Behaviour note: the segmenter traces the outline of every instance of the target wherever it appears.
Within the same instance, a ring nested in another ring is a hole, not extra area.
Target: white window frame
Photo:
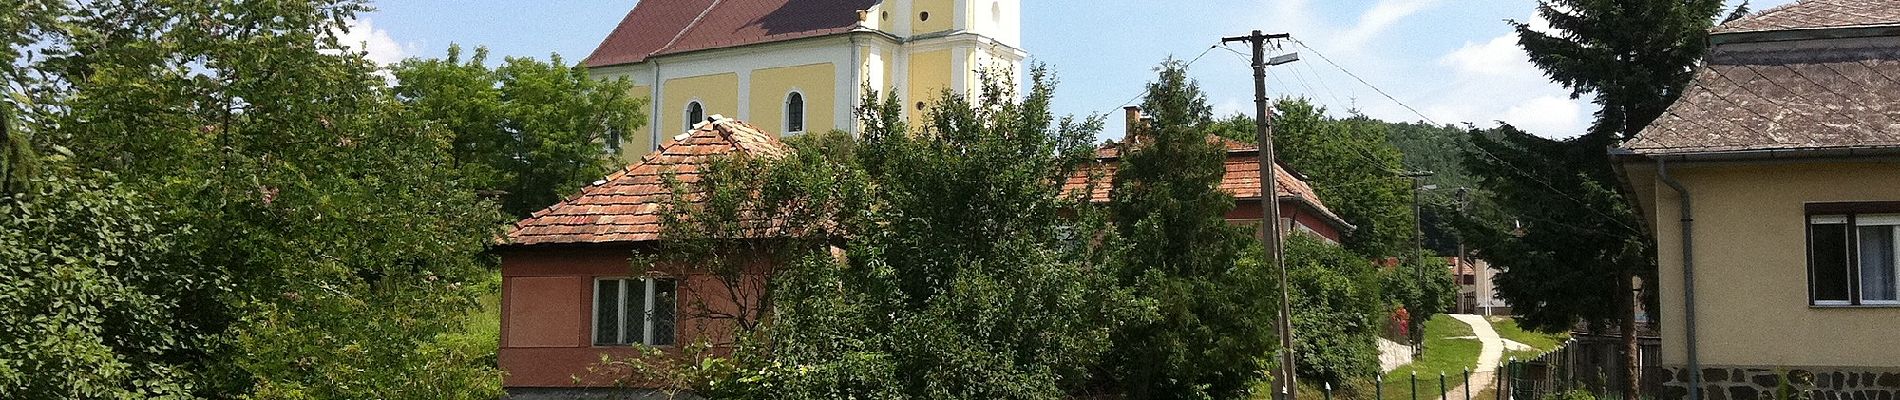
[[[695,98],[688,101],[682,111],[683,118],[685,118],[685,126],[683,132],[691,132],[698,123],[703,122],[708,115],[711,115],[701,100]],[[693,108],[697,105],[701,114],[696,117],[693,114]]]
[[[1896,260],[1900,262],[1900,214],[1869,214],[1856,216],[1854,228],[1854,243],[1856,259],[1852,266],[1856,285],[1856,295],[1859,299],[1861,305],[1885,306],[1900,306],[1900,295],[1892,300],[1870,300],[1865,298],[1865,287],[1859,281],[1862,277],[1862,263],[1858,261],[1859,239],[1859,227],[1887,227],[1895,232],[1891,233],[1889,246],[1893,248]],[[1900,282],[1894,282],[1896,292],[1900,292]],[[1900,265],[1890,265],[1889,268],[1900,269]]]
[[[589,313],[592,323],[589,331],[590,341],[594,347],[624,347],[638,345],[656,347],[669,347],[672,345],[655,345],[655,320],[656,313],[655,294],[658,281],[669,280],[674,283],[674,293],[677,298],[679,279],[668,276],[603,276],[594,278],[591,288],[593,301],[589,305]],[[617,327],[615,341],[611,343],[603,343],[599,338],[601,293],[600,284],[604,281],[617,281],[621,299],[615,315]],[[625,298],[632,287],[631,282],[640,282],[644,289],[640,305],[644,314],[640,340],[632,341],[627,338],[626,320],[628,303]],[[673,314],[674,322],[674,336],[678,334],[678,314],[676,309]],[[676,297],[674,307],[678,307],[678,301]],[[677,343],[677,337],[673,340]]]
[[[806,133],[810,128],[808,123],[810,114],[809,101],[808,97],[800,90],[795,88],[787,92],[782,102],[783,124],[781,128],[785,135],[796,135]],[[790,103],[793,96],[798,96],[800,112],[799,117],[799,129],[795,130],[792,129],[792,119]]]
[[[1808,269],[1809,300],[1811,307],[1900,307],[1900,299],[1890,300],[1871,300],[1864,298],[1864,289],[1862,281],[1862,263],[1860,257],[1860,246],[1859,227],[1886,226],[1895,228],[1894,240],[1890,243],[1896,255],[1896,264],[1900,264],[1900,213],[1877,212],[1871,213],[1847,213],[1810,214],[1805,219],[1803,229],[1808,237],[1804,251],[1807,259],[1804,263]],[[1846,231],[1847,257],[1845,274],[1848,280],[1848,300],[1824,300],[1817,298],[1815,277],[1817,266],[1812,262],[1815,252],[1812,234],[1813,226],[1822,224],[1843,225]],[[1895,279],[1896,291],[1900,291],[1900,279]],[[1900,274],[1900,265],[1895,265],[1896,274]]]

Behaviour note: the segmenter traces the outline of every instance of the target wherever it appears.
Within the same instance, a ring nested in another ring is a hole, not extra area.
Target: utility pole
[[[1473,289],[1473,299],[1472,310],[1484,316],[1490,316],[1490,303],[1486,294],[1489,288],[1488,279],[1484,268],[1479,268],[1474,261],[1468,261],[1469,255],[1462,234],[1457,234],[1456,238],[1457,242],[1457,256],[1459,261],[1471,266],[1474,280],[1471,285]],[[1468,215],[1469,193],[1469,187],[1460,187],[1455,191],[1458,204],[1458,212],[1461,217]]]
[[[1425,277],[1425,267],[1422,247],[1423,235],[1420,194],[1424,190],[1432,188],[1423,185],[1423,178],[1433,176],[1431,171],[1414,171],[1404,173],[1399,176],[1413,179],[1414,211],[1414,251],[1412,255],[1417,281],[1421,290],[1425,290],[1428,284]],[[1407,321],[1408,328],[1410,326],[1411,346],[1415,357],[1422,351],[1422,337],[1423,325]],[[1408,310],[1409,315],[1421,316],[1430,315],[1431,311],[1421,310]]]
[[[1413,193],[1414,197],[1414,220],[1415,234],[1414,238],[1415,252],[1413,256],[1417,271],[1418,279],[1421,284],[1425,283],[1424,278],[1424,267],[1422,253],[1423,230],[1421,213],[1422,209],[1420,195],[1422,191],[1436,188],[1436,186],[1427,187],[1423,185],[1423,178],[1435,175],[1430,171],[1416,171],[1403,173],[1401,177],[1413,179],[1414,187]]]
[[[1277,321],[1281,344],[1280,353],[1280,368],[1274,381],[1275,390],[1283,400],[1294,400],[1297,389],[1294,372],[1295,356],[1291,321],[1288,275],[1282,260],[1282,246],[1275,157],[1269,98],[1266,92],[1266,67],[1298,61],[1298,54],[1288,54],[1268,59],[1265,54],[1267,44],[1270,40],[1289,38],[1287,33],[1265,34],[1255,29],[1250,35],[1223,38],[1221,43],[1248,42],[1252,47],[1252,64],[1255,83],[1256,127],[1260,181],[1262,185],[1260,199],[1263,210],[1263,246],[1269,256],[1270,266],[1278,270],[1280,298]]]

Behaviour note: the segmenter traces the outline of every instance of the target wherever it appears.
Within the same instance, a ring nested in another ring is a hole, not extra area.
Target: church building
[[[1020,1],[1013,0],[650,0],[639,2],[583,63],[597,79],[628,78],[649,100],[649,124],[633,132],[616,150],[623,160],[636,160],[669,138],[716,114],[743,120],[761,128],[790,135],[831,130],[857,131],[854,112],[868,89],[895,95],[911,110],[911,120],[920,120],[922,106],[946,89],[956,93],[973,93],[981,84],[978,71],[995,68],[1018,73],[1025,54],[1020,45]]]

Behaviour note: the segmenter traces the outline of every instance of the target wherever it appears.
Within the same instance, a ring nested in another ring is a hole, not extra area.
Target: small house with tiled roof
[[[1827,398],[1896,393],[1900,385],[1900,363],[1900,269],[1900,0],[1802,0],[1720,25],[1708,36],[1712,47],[1677,101],[1637,135],[1611,151],[1630,196],[1656,240],[1663,391],[1659,398],[1772,398],[1781,382],[1791,382],[1797,392]]]
[[[593,76],[604,79],[627,78],[635,85],[635,92],[650,98],[649,125],[626,135],[624,144],[613,150],[630,161],[654,149],[664,138],[682,131],[713,113],[731,116],[786,135],[837,129],[856,132],[853,113],[868,88],[893,95],[906,105],[926,103],[944,90],[968,94],[980,86],[978,71],[991,68],[1017,72],[1027,53],[1020,49],[1020,0],[670,0],[638,2],[583,63]],[[920,107],[911,110],[911,120],[920,120]]]
[[[652,247],[662,236],[663,213],[675,203],[668,175],[686,184],[697,180],[700,170],[719,157],[778,157],[788,150],[776,135],[742,122],[716,117],[662,144],[659,150],[585,188],[576,195],[513,224],[499,250],[503,279],[500,347],[497,362],[506,375],[502,384],[515,398],[562,398],[588,387],[612,386],[616,377],[588,372],[606,355],[620,357],[637,355],[636,345],[669,348],[702,337],[730,336],[730,321],[704,319],[689,311],[690,306],[722,307],[730,298],[698,298],[727,289],[718,278],[691,266],[639,265],[633,262],[634,252]],[[770,269],[763,257],[747,263]]]
[[[1306,233],[1333,243],[1338,243],[1355,227],[1328,208],[1309,184],[1300,175],[1277,163],[1273,175],[1277,179],[1276,196],[1280,211],[1282,232]],[[1237,224],[1258,225],[1264,215],[1261,201],[1263,189],[1260,178],[1259,148],[1255,145],[1209,135],[1209,140],[1219,142],[1226,151],[1226,158],[1222,161],[1225,171],[1219,184],[1221,190],[1233,196],[1236,202],[1235,208],[1226,215],[1227,220]],[[1102,182],[1114,174],[1124,144],[1111,142],[1099,147],[1096,152],[1096,163],[1089,167],[1080,169],[1065,182],[1064,189],[1068,194],[1089,190],[1088,199],[1094,203],[1108,203],[1111,198],[1112,187]],[[1141,108],[1128,105],[1125,109],[1127,122],[1131,128],[1142,123]],[[1139,129],[1128,129],[1135,133]]]

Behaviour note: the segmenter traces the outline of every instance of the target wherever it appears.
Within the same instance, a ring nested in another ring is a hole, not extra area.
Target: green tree
[[[497,68],[486,65],[487,49],[479,48],[464,62],[459,46],[452,45],[444,59],[408,59],[391,68],[399,83],[394,90],[397,96],[421,117],[451,132],[451,161],[478,190],[500,193],[499,201],[506,212],[519,218],[552,204],[617,167],[619,150],[629,133],[646,124],[645,97],[635,97],[629,79],[591,79],[584,67],[566,65],[558,54],[545,63],[531,58],[509,57]]]
[[[1538,7],[1539,15],[1550,22],[1550,30],[1541,31],[1523,22],[1512,22],[1529,59],[1554,81],[1570,89],[1573,98],[1589,95],[1600,108],[1589,130],[1576,138],[1560,141],[1544,140],[1505,126],[1497,140],[1473,133],[1478,150],[1468,153],[1467,167],[1486,179],[1502,213],[1527,224],[1523,230],[1507,232],[1517,225],[1496,219],[1486,222],[1469,221],[1466,237],[1486,240],[1487,259],[1509,261],[1499,280],[1499,292],[1516,306],[1528,326],[1548,330],[1559,329],[1581,318],[1599,323],[1619,321],[1624,342],[1624,377],[1637,376],[1635,329],[1636,298],[1630,295],[1632,279],[1655,282],[1655,253],[1633,210],[1617,194],[1614,174],[1602,150],[1631,137],[1664,112],[1681,94],[1708,46],[1706,35],[1723,6],[1720,0],[1543,0]],[[1637,395],[1634,379],[1625,379],[1624,397]]]
[[[1116,230],[1125,245],[1121,282],[1157,304],[1158,319],[1118,329],[1112,365],[1118,366],[1118,379],[1130,398],[1244,398],[1251,383],[1260,379],[1276,343],[1274,313],[1259,311],[1278,308],[1275,271],[1259,262],[1239,263],[1249,246],[1258,246],[1248,229],[1230,224],[1224,216],[1235,207],[1233,196],[1218,189],[1225,171],[1226,148],[1210,136],[1211,110],[1197,84],[1187,77],[1185,67],[1173,60],[1162,64],[1157,80],[1148,84],[1143,107],[1155,120],[1150,126],[1133,128],[1116,169],[1110,209]]]
[[[181,238],[191,235],[190,228],[138,193],[110,183],[110,176],[92,176],[82,180],[40,175],[33,190],[16,195],[0,194],[0,259],[8,260],[0,265],[0,398],[78,398],[129,399],[190,397],[193,384],[195,360],[201,357],[207,337],[190,321],[175,319],[198,293],[220,294],[225,279],[188,261]]]
[[[1048,110],[1054,84],[1043,69],[1035,68],[1026,97],[1017,101],[1010,79],[986,73],[984,90],[971,99],[946,92],[915,128],[903,120],[906,110],[894,97],[868,97],[860,114],[866,130],[856,142],[838,137],[807,142],[776,165],[746,171],[802,178],[794,202],[815,199],[809,193],[842,193],[831,201],[762,208],[827,210],[826,246],[807,247],[778,267],[770,296],[772,317],[753,332],[742,332],[732,355],[684,365],[686,376],[701,377],[687,385],[700,393],[723,398],[913,398],[1052,399],[1080,391],[1100,356],[1108,349],[1110,328],[1136,309],[1132,295],[1115,285],[1111,248],[1105,245],[1105,220],[1078,198],[1060,191],[1063,180],[1092,158],[1091,140],[1101,121],[1053,117]],[[771,191],[709,187],[724,182],[740,186],[766,183],[742,178],[748,174],[712,173],[693,190],[780,201]],[[721,218],[717,201],[705,208],[674,211],[696,218]],[[664,376],[681,376],[675,368],[653,368]],[[703,226],[745,227],[696,219]]]
[[[275,2],[150,0],[83,4],[49,18],[59,22],[34,46],[42,56],[25,67],[46,81],[17,81],[38,105],[28,127],[37,148],[69,147],[71,171],[104,171],[120,178],[120,186],[167,210],[167,217],[191,222],[192,229],[173,238],[197,273],[221,279],[170,282],[182,290],[154,300],[178,328],[190,356],[173,358],[192,396],[221,398],[491,398],[498,394],[498,370],[437,344],[439,334],[455,329],[476,295],[472,284],[489,276],[484,252],[502,221],[493,204],[482,201],[449,164],[449,136],[422,123],[391,96],[375,66],[337,41],[347,22],[367,7],[359,1]],[[161,272],[132,268],[123,279],[141,281],[170,278]],[[105,314],[104,327],[137,322]]]
[[[1274,119],[1276,151],[1282,162],[1304,175],[1328,206],[1357,228],[1346,237],[1345,246],[1365,257],[1380,257],[1410,254],[1417,228],[1413,218],[1411,181],[1400,176],[1404,156],[1388,141],[1385,123],[1361,115],[1341,119],[1327,116],[1325,110],[1303,99],[1284,99],[1276,102]],[[1217,123],[1224,136],[1252,143],[1252,118],[1236,114]]]
[[[1371,262],[1343,248],[1304,234],[1294,234],[1287,239],[1285,260],[1289,273],[1297,356],[1296,372],[1316,385],[1322,382],[1343,388],[1349,380],[1368,378],[1379,372],[1377,338],[1384,323],[1387,307],[1382,297],[1380,277]],[[1262,264],[1254,258],[1252,264]]]

